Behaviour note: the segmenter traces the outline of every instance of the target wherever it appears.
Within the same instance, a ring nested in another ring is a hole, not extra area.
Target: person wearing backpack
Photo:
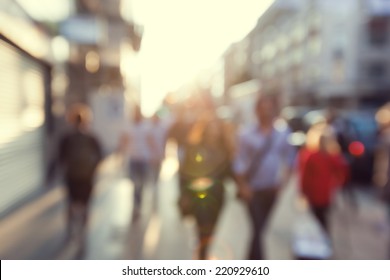
[[[80,237],[83,244],[86,227],[88,222],[88,211],[91,195],[93,190],[95,173],[99,164],[103,157],[101,145],[96,137],[90,132],[88,127],[92,117],[92,113],[86,105],[80,104],[75,104],[70,109],[68,113],[68,121],[71,126],[71,130],[65,133],[60,139],[56,157],[56,161],[62,168],[64,180],[69,200],[68,207],[68,237],[71,238],[78,232],[75,224],[76,218],[81,217]],[[53,168],[49,176],[49,180],[53,175]]]

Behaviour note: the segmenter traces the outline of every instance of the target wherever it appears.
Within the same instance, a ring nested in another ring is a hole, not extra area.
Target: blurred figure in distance
[[[151,160],[151,152],[153,149],[152,139],[148,125],[141,112],[141,108],[137,106],[134,110],[131,123],[126,125],[123,130],[122,136],[119,145],[119,150],[125,157],[126,161],[128,161],[129,172],[129,176],[134,186],[133,221],[136,221],[140,215],[142,199],[143,189],[148,180],[148,177]]]
[[[184,156],[187,144],[187,136],[191,128],[194,123],[189,116],[187,107],[185,104],[181,104],[175,114],[173,122],[169,130],[168,134],[168,138],[176,142],[177,148],[177,153],[179,166],[178,175],[179,198],[178,203],[180,212],[182,217],[186,216],[188,207],[188,202],[182,199],[182,194],[184,190],[185,186],[184,181],[184,175],[181,168],[184,160]]]
[[[150,142],[152,150],[151,151],[150,174],[152,182],[154,188],[154,196],[155,202],[157,202],[158,188],[157,189],[162,163],[165,158],[165,152],[168,134],[169,129],[171,124],[169,120],[165,120],[161,119],[157,112],[152,116],[149,126],[151,139]]]
[[[311,211],[325,231],[329,234],[328,216],[333,197],[338,188],[343,186],[347,180],[349,171],[347,163],[341,152],[341,150],[331,127],[325,123],[320,123],[313,126],[309,131],[307,135],[307,141],[306,146],[299,152],[299,170],[301,191],[307,200]]]
[[[89,130],[89,126],[92,116],[90,109],[85,104],[75,104],[70,109],[67,116],[67,120],[71,124],[72,129],[61,137],[57,153],[56,160],[61,166],[64,172],[64,178],[66,185],[69,199],[68,210],[68,234],[70,238],[79,232],[82,244],[84,244],[85,233],[88,220],[88,212],[89,204],[94,184],[94,179],[97,168],[103,156],[101,146],[96,138]],[[76,221],[79,216],[81,219],[81,228],[77,228]],[[51,179],[53,173],[48,175]]]
[[[380,129],[379,134],[379,143],[377,151],[376,151],[374,167],[374,176],[373,180],[380,190],[381,197],[387,208],[387,227],[390,227],[390,102],[379,109],[376,115],[376,119],[378,123]],[[388,259],[390,259],[390,245],[389,243],[388,254]]]

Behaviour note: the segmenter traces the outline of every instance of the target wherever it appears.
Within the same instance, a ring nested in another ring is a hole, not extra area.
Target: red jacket
[[[349,171],[346,161],[342,155],[332,155],[320,151],[312,152],[304,149],[300,152],[299,159],[299,171],[301,187],[301,191],[306,197],[312,206],[328,206],[330,203],[337,188],[342,187],[347,181]]]

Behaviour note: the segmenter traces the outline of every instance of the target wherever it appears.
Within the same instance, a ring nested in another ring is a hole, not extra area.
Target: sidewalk
[[[181,218],[177,206],[178,189],[176,183],[177,160],[170,156],[164,164],[158,191],[158,202],[156,211],[154,211],[153,189],[148,186],[145,190],[141,220],[135,223],[131,223],[132,209],[132,184],[122,172],[115,158],[108,159],[102,167],[91,207],[91,217],[88,232],[88,249],[86,259],[102,260],[115,259],[158,259],[167,260],[192,259],[197,245],[194,220]],[[62,188],[56,187],[45,195],[27,205],[0,222],[0,259],[73,259],[77,246],[64,243],[65,221],[65,194]],[[385,207],[363,193],[358,196],[358,211],[354,210],[340,198],[331,216],[331,224],[335,250],[333,259],[385,259],[390,228],[384,226],[385,220]],[[283,191],[273,212],[265,238],[267,259],[287,260],[293,258],[291,247],[294,226],[299,221],[310,230],[318,233],[319,227],[307,210],[297,199],[296,181],[292,179],[288,187]],[[215,232],[215,240],[210,249],[210,259],[245,259],[251,235],[251,229],[247,211],[242,202],[236,199],[234,183],[229,182],[227,186],[226,203]]]
[[[64,189],[60,186],[56,186],[41,195],[2,219],[0,223],[0,259],[55,259],[64,247],[66,219],[66,195]],[[102,165],[101,171],[99,175],[99,182],[94,195],[98,197],[103,195],[107,187],[107,181],[115,179],[115,159],[109,157]]]
[[[352,205],[346,201],[344,197],[340,194],[337,196],[335,205],[332,209],[330,219],[331,232],[334,252],[333,259],[349,259],[353,260],[364,259],[369,259],[373,260],[386,259],[390,233],[390,227],[387,222],[386,215],[386,210],[383,205],[368,194],[363,192],[357,192],[357,199],[358,208],[354,209]],[[273,214],[272,220],[265,240],[267,245],[268,253],[268,259],[293,259],[291,247],[294,227],[297,221],[301,221],[306,224],[300,225],[317,234],[321,234],[321,229],[319,225],[312,215],[308,210],[306,205],[299,202],[296,183],[292,183],[283,193]]]
[[[349,204],[339,195],[338,202],[333,210],[332,217],[332,233],[334,237],[335,253],[335,258],[340,259],[361,260],[365,259],[374,260],[379,260],[388,259],[389,255],[390,229],[384,205],[369,194],[360,192],[357,197],[358,205],[357,210]]]

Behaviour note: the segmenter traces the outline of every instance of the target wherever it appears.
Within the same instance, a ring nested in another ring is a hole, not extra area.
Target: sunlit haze
[[[157,0],[133,0],[133,14],[137,21],[143,24],[145,29],[143,41],[140,54],[142,63],[142,99],[143,109],[146,114],[153,112],[159,104],[167,91],[175,89],[192,78],[202,70],[214,64],[230,44],[243,38],[254,26],[258,18],[272,2],[272,0],[233,0],[229,1],[221,0],[167,0],[161,1]]]
[[[250,30],[255,26],[257,19],[274,0],[163,0],[123,0],[122,10],[125,16],[130,16],[143,26],[144,32],[140,54],[141,66],[141,101],[144,112],[149,115],[156,109],[167,92],[175,89],[186,82],[192,79],[203,70],[215,64],[219,58],[232,42],[238,41],[247,35]],[[18,0],[27,10],[34,17],[41,20],[62,20],[71,14],[72,6],[68,0],[57,0],[54,6],[49,0],[40,1],[45,6],[37,5],[37,1],[23,0]]]
[[[21,4],[22,4],[24,9],[34,18],[39,20],[50,21],[55,21],[62,20],[68,17],[72,10],[73,6],[69,0],[56,0],[54,5],[53,0],[42,0],[38,1],[30,0],[16,0]]]

